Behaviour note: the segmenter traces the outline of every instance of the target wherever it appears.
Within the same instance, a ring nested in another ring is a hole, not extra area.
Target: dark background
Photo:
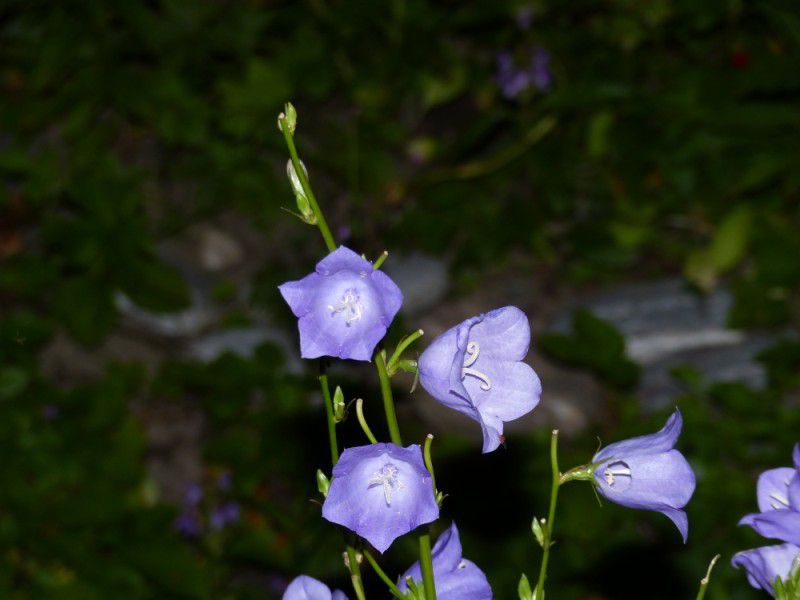
[[[531,517],[545,514],[549,479],[546,445],[554,422],[562,429],[562,465],[588,461],[598,444],[657,430],[676,404],[687,422],[679,446],[698,473],[687,547],[665,517],[605,504],[601,510],[588,486],[576,483],[562,490],[548,599],[689,599],[713,554],[722,553],[707,599],[761,598],[728,563],[733,552],[767,543],[735,523],[755,506],[755,477],[765,468],[788,465],[798,435],[800,226],[800,10],[795,0],[632,0],[447,2],[81,1],[40,2],[5,1],[0,8],[0,595],[10,598],[272,598],[299,572],[348,590],[339,532],[320,518],[314,474],[328,456],[314,361],[299,362],[294,322],[274,286],[309,272],[325,250],[317,232],[280,208],[294,209],[276,117],[287,99],[299,109],[298,146],[337,240],[373,257],[389,248],[387,267],[408,298],[389,340],[422,325],[431,336],[478,312],[513,302],[529,312],[534,330],[532,362],[544,379],[543,405],[510,431],[507,449],[482,456],[478,425],[436,408],[422,392],[408,393],[411,381],[397,381],[396,396],[407,441],[434,430],[438,485],[448,494],[439,528],[456,519],[466,554],[486,571],[498,598],[513,598],[521,571],[534,578],[540,553],[529,530]],[[375,378],[369,365],[339,366],[331,374],[348,399],[363,395],[373,430],[384,437]],[[415,560],[413,538],[390,549],[383,563],[393,575]],[[352,417],[341,426],[346,445],[364,443]],[[388,596],[369,573],[369,596]]]

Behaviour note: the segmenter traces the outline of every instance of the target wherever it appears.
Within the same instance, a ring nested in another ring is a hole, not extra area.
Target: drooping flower
[[[741,566],[745,568],[749,582],[754,588],[764,590],[774,597],[773,583],[779,578],[785,582],[789,578],[792,571],[797,568],[797,563],[800,558],[800,547],[793,544],[785,543],[785,544],[761,547],[736,553],[732,560],[733,566],[737,567]]]
[[[527,354],[530,341],[530,327],[526,315],[516,307],[508,306],[468,319],[436,338],[418,359],[420,383],[439,402],[476,420],[483,427],[483,453],[495,450],[502,441],[503,423],[524,416],[538,405],[541,393],[541,382],[533,369],[522,361]]]
[[[352,530],[373,545],[379,552],[384,552],[396,538],[438,518],[439,508],[435,498],[430,474],[425,467],[420,446],[412,445],[404,448],[388,442],[345,449],[333,470],[333,478],[322,510],[323,518]]]
[[[282,596],[282,600],[347,600],[347,596],[340,590],[331,591],[329,587],[323,583],[311,577],[302,575],[295,578],[289,585]]]
[[[484,573],[472,562],[462,558],[462,548],[457,527],[454,522],[447,530],[440,535],[433,547],[432,554],[435,587],[437,600],[491,600],[493,596],[491,588]],[[416,562],[399,578],[398,585],[401,591],[406,592],[408,588],[407,578],[411,578],[418,586],[422,586],[422,577],[420,563]]]
[[[740,520],[739,524],[750,526],[764,537],[779,540],[793,544],[800,545],[800,444],[796,444],[793,452],[794,468],[779,468],[766,471],[759,477],[757,489],[758,503],[760,512],[747,515]]]
[[[595,482],[600,493],[608,500],[627,507],[661,512],[674,522],[686,543],[688,532],[688,519],[683,509],[692,497],[696,482],[694,473],[683,455],[674,448],[682,428],[682,417],[677,408],[662,430],[654,434],[646,435],[611,444],[598,452],[593,458]]]
[[[302,358],[313,358],[328,356],[369,361],[375,347],[385,334],[402,303],[403,297],[401,291],[384,272],[373,269],[372,263],[342,245],[318,263],[314,272],[299,280],[287,282],[279,286],[279,290],[298,320]]]

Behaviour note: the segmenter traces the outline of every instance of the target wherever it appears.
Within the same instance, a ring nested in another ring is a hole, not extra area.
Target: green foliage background
[[[384,248],[419,249],[449,258],[456,276],[456,294],[480,287],[488,272],[524,267],[548,285],[573,287],[681,273],[701,293],[724,281],[735,292],[732,325],[796,333],[800,284],[800,143],[800,9],[794,0],[535,1],[531,30],[515,25],[519,2],[347,1],[120,2],[8,0],[0,9],[0,475],[0,596],[12,598],[264,598],[300,571],[345,587],[337,533],[318,518],[313,473],[325,458],[323,418],[311,401],[314,378],[289,375],[279,350],[264,345],[251,360],[225,355],[209,365],[173,360],[152,373],[135,364],[110,364],[105,375],[79,385],[45,376],[40,356],[55,335],[65,333],[86,348],[98,348],[120,324],[114,294],[121,291],[149,311],[176,311],[190,302],[189,286],[156,252],[159,241],[222,212],[239,214],[282,242],[253,283],[250,305],[288,321],[272,286],[298,265],[311,265],[323,250],[314,232],[278,209],[292,204],[283,169],[286,154],[274,120],[284,101],[292,98],[300,113],[298,138],[305,163],[336,232],[346,225],[355,244],[372,256]],[[754,477],[764,468],[787,464],[800,427],[796,401],[800,345],[790,337],[763,355],[770,381],[766,391],[704,381],[688,369],[676,374],[687,391],[678,401],[687,420],[682,448],[698,472],[699,490],[689,510],[693,533],[685,549],[664,519],[611,506],[599,510],[589,489],[565,489],[553,567],[554,598],[690,598],[712,554],[724,553],[707,599],[758,598],[726,563],[733,551],[762,543],[751,532],[735,529],[738,518],[755,507]],[[499,598],[512,598],[520,571],[532,572],[539,558],[529,531],[530,517],[545,510],[545,433],[513,441],[511,452],[481,458],[458,437],[442,441],[436,458],[448,516],[459,520],[468,557],[485,568]],[[208,472],[231,470],[244,517],[238,526],[188,543],[171,528],[177,509],[164,502],[145,469],[147,441],[133,405],[189,400],[201,406],[212,425],[204,440]],[[584,366],[603,381],[614,412],[599,433],[605,441],[657,428],[665,415],[643,418],[629,389],[638,375],[612,330],[587,314],[576,316],[576,337],[550,337],[542,346],[553,358]],[[495,54],[505,48],[522,56],[536,45],[550,49],[554,79],[552,90],[504,100],[495,82]],[[593,434],[567,442],[563,464],[583,462],[594,450]],[[386,559],[397,573],[413,559],[413,544],[400,543]],[[217,289],[220,305],[233,292],[222,283]],[[48,406],[58,406],[58,419],[44,418]]]

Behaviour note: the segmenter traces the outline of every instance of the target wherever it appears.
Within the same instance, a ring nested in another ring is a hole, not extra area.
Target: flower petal
[[[321,275],[332,275],[339,271],[346,270],[358,273],[364,272],[368,273],[373,270],[372,264],[352,250],[344,246],[343,245],[331,252],[316,265],[316,272]]]
[[[382,301],[383,317],[383,323],[387,328],[391,323],[401,307],[403,300],[403,295],[400,289],[383,271],[377,270],[372,270],[370,277],[372,284],[378,289],[378,294]]]
[[[515,362],[496,361],[487,363],[481,367],[481,372],[487,376],[491,382],[491,389],[485,390],[481,388],[482,381],[472,377],[465,377],[464,384],[475,406],[482,415],[492,415],[505,422],[516,419],[533,410],[539,403],[542,389],[540,380],[533,369],[525,363]]]
[[[789,484],[795,474],[795,469],[791,468],[776,468],[764,472],[760,475],[757,486],[757,494],[759,510],[763,512],[776,509],[784,509],[788,508],[789,496]]]
[[[658,511],[668,517],[677,527],[682,538],[684,545],[687,541],[688,535],[688,518],[685,512],[681,509],[667,508],[663,508]]]
[[[528,318],[522,310],[513,306],[507,306],[489,312],[483,315],[481,321],[475,324],[470,331],[470,339],[480,343],[481,351],[496,359],[512,361],[522,361],[527,354],[530,343],[530,326]]]
[[[299,280],[287,282],[277,287],[281,294],[296,317],[302,317],[310,311],[320,283],[320,276],[316,273],[312,273]]]
[[[765,538],[776,539],[795,544],[800,544],[800,512],[792,510],[772,510],[761,513],[755,513],[747,515],[739,521],[739,525],[747,525],[751,527],[758,533]]]
[[[598,452],[592,462],[599,462],[612,458],[628,457],[639,454],[641,455],[662,453],[671,450],[675,445],[682,429],[682,416],[677,407],[663,428],[657,433],[637,437],[611,444]]]
[[[778,577],[785,581],[789,575],[793,562],[800,552],[800,547],[793,544],[783,544],[781,545],[766,546],[740,552],[733,556],[731,563],[735,567],[743,566],[746,570],[749,583],[755,588],[773,593],[773,584]]]
[[[331,591],[325,584],[309,576],[301,575],[294,579],[289,585],[282,596],[282,600],[331,600]]]

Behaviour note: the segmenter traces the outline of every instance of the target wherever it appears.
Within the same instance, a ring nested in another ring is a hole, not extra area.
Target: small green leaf
[[[533,600],[534,596],[527,576],[523,573],[520,579],[518,586],[518,590],[519,600]]]
[[[540,546],[544,548],[545,538],[544,531],[542,527],[542,522],[535,516],[532,522],[532,530],[535,537]]]

